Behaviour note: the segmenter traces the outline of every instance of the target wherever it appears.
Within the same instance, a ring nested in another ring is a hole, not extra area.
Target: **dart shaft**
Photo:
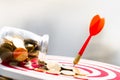
[[[74,66],[76,63],[77,65],[79,61],[85,50],[92,36],[90,34],[89,36],[82,47],[79,52],[75,58],[73,62]]]
[[[92,36],[90,35],[85,42],[80,50],[78,54],[81,56],[82,56],[90,40]]]

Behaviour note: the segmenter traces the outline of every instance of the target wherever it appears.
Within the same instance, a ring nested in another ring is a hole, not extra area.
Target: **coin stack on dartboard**
[[[77,78],[81,77],[82,76],[87,77],[87,74],[81,73],[80,69],[72,65],[68,65],[57,63],[59,62],[51,61],[46,61],[46,64],[47,70],[43,71],[48,74],[58,75],[62,74],[61,75],[69,76],[73,76]],[[39,72],[39,69],[35,69],[38,70]]]

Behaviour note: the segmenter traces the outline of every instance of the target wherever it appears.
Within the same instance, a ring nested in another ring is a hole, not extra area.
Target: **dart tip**
[[[78,63],[80,59],[82,57],[78,54],[75,58],[73,62],[73,66],[76,66],[74,65],[78,64]]]

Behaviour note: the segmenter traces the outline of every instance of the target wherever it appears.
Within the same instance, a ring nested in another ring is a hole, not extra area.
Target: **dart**
[[[75,64],[79,64],[78,63],[86,48],[91,38],[91,37],[96,35],[103,29],[105,22],[104,18],[100,18],[100,16],[99,15],[95,15],[92,19],[90,23],[89,31],[89,35],[82,47],[75,58],[73,62],[74,66]]]

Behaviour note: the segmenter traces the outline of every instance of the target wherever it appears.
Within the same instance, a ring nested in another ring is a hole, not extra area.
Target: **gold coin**
[[[14,50],[13,54],[13,58],[17,61],[23,61],[27,59],[28,57],[28,53],[26,49],[22,48],[18,48]]]
[[[88,80],[87,77],[87,76],[75,75],[74,74],[74,78],[82,80],[85,79],[83,80]]]
[[[2,47],[0,47],[0,57],[2,61],[8,61],[12,59],[12,53],[9,49]]]
[[[36,68],[33,70],[40,72],[45,72],[45,70],[40,68]]]
[[[5,43],[1,44],[1,47],[3,47],[12,51],[16,48],[15,47],[12,43]]]
[[[80,69],[74,67],[73,70],[74,73],[78,75],[80,74]]]

